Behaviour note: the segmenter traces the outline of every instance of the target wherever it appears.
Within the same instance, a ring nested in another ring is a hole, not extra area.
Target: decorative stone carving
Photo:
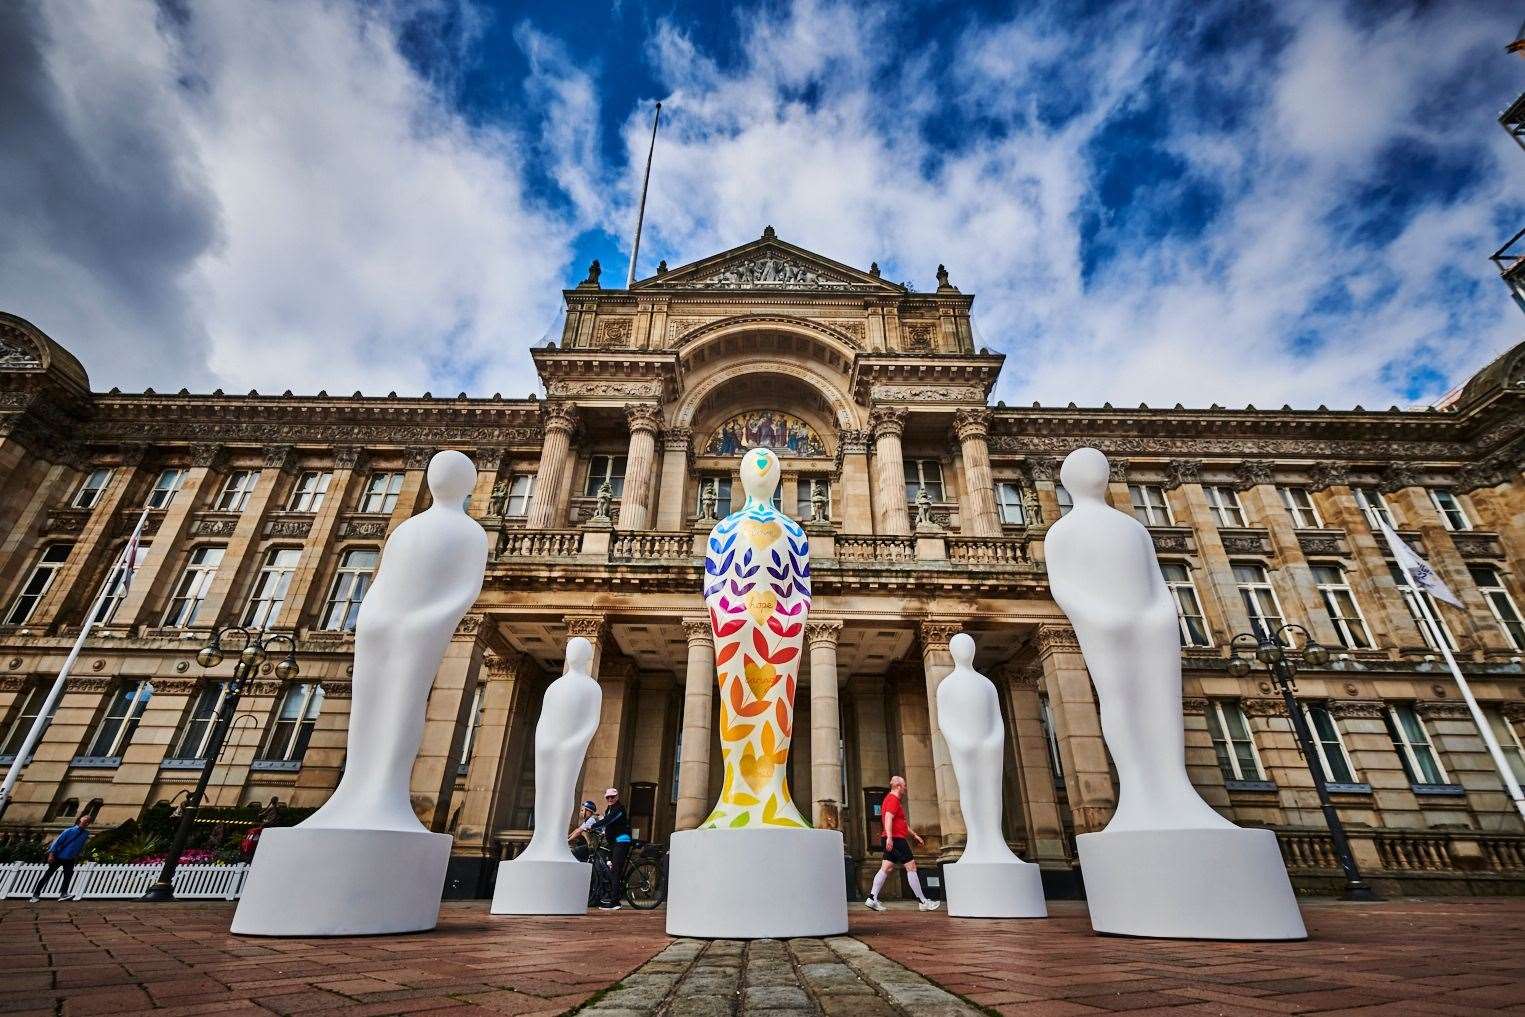
[[[1128,462],[1124,459],[1113,459],[1109,461],[1109,483],[1128,484]]]
[[[663,447],[667,450],[691,452],[693,433],[692,428],[686,427],[668,427],[663,434]]]
[[[1042,684],[1042,668],[1037,666],[1013,666],[1006,667],[1005,674],[1008,684],[1013,690],[1032,691],[1038,690]]]
[[[1379,490],[1385,493],[1395,493],[1406,488],[1421,486],[1414,466],[1409,463],[1395,462],[1388,465],[1378,485]]]
[[[1342,553],[1341,539],[1334,535],[1308,534],[1298,534],[1298,544],[1305,555],[1337,555]]]
[[[716,512],[718,501],[718,480],[713,479],[704,486],[701,493],[701,510],[700,519],[705,521],[717,519]]]
[[[336,469],[349,470],[353,471],[359,467],[365,455],[365,451],[362,447],[350,445],[342,445],[335,448],[334,453],[334,464]]]
[[[1199,478],[1201,465],[1201,459],[1172,459],[1166,465],[1166,481],[1163,487],[1167,490],[1173,490],[1185,484],[1196,484],[1200,482]]]
[[[630,432],[647,431],[655,436],[661,432],[663,420],[660,408],[652,403],[625,404],[624,410]]]
[[[1260,531],[1249,533],[1224,533],[1221,537],[1224,549],[1228,554],[1243,554],[1260,555],[1269,553],[1269,547],[1265,537]]]
[[[858,320],[831,320],[829,325],[841,332],[848,338],[851,344],[861,349],[866,346],[866,331],[865,322]]]
[[[688,332],[707,323],[713,319],[688,317],[690,318],[669,318],[666,326],[665,345],[670,347],[676,344],[678,340]]]
[[[1462,493],[1469,493],[1479,489],[1498,486],[1508,481],[1509,473],[1498,462],[1479,462],[1465,465],[1455,473],[1455,489]]]
[[[1241,701],[1241,707],[1247,716],[1287,717],[1288,715],[1285,703],[1281,698],[1246,698]]]
[[[903,407],[891,406],[877,406],[870,412],[870,429],[876,439],[882,435],[889,434],[897,437],[902,435],[909,411]]]
[[[954,412],[953,429],[959,441],[987,438],[991,416],[989,411],[983,408],[963,408]]]
[[[406,450],[405,461],[405,469],[422,471],[427,468],[435,452],[433,448],[423,447],[412,447]]]
[[[38,349],[20,329],[8,325],[0,326],[0,369],[12,370],[19,369],[34,369],[43,367],[43,362]]]
[[[1347,486],[1350,482],[1348,464],[1336,461],[1323,460],[1314,464],[1309,472],[1310,476],[1309,489],[1313,491],[1323,491],[1335,486]]]
[[[713,634],[708,617],[698,617],[696,618],[684,618],[682,622],[687,642],[691,644],[697,643],[706,644],[713,643]]]
[[[224,516],[220,515],[216,516],[203,515],[196,518],[191,524],[191,532],[193,536],[204,537],[230,537],[236,529],[238,520],[236,515]]]
[[[481,629],[485,617],[480,614],[465,614],[457,624],[454,631],[454,636],[461,636],[476,635]]]
[[[543,424],[547,432],[555,430],[563,431],[569,435],[575,432],[579,422],[579,415],[575,406],[569,403],[554,401],[548,401],[542,406]]]
[[[843,625],[840,620],[812,620],[806,624],[806,640],[808,645],[813,646],[819,643],[824,644],[837,645]]]
[[[673,285],[705,289],[741,289],[764,288],[787,289],[842,289],[869,288],[857,280],[821,268],[810,266],[795,258],[778,251],[764,250],[729,262],[703,276],[681,280]]]
[[[1058,461],[1051,457],[1034,457],[1023,460],[1023,467],[1030,480],[1035,483],[1039,482],[1052,483],[1056,478],[1059,466]]]
[[[1248,491],[1257,486],[1273,485],[1274,480],[1272,463],[1259,460],[1246,460],[1239,463],[1235,468],[1235,474],[1236,480],[1234,486],[1237,491]]]
[[[877,384],[871,387],[870,396],[876,402],[925,403],[951,403],[956,402],[984,404],[984,391],[978,386],[905,386],[886,384]]]
[[[644,380],[601,380],[597,381],[554,379],[547,384],[548,395],[555,398],[661,397],[663,385],[660,379]]]
[[[221,445],[209,443],[199,443],[191,446],[191,465],[194,467],[210,469],[219,469],[226,459],[226,449]]]
[[[936,322],[916,321],[902,323],[902,333],[905,338],[904,349],[908,352],[930,352],[933,348],[937,326]]]
[[[1162,552],[1189,553],[1191,549],[1190,531],[1163,531],[1156,529],[1151,529],[1150,534],[1157,551]]]
[[[840,429],[838,433],[838,457],[844,454],[862,454],[866,453],[871,439],[870,432],[864,430],[850,429]]]
[[[385,537],[389,521],[386,517],[368,516],[356,516],[342,519],[338,527],[338,536],[343,539],[376,539]]]
[[[919,626],[919,633],[922,650],[946,649],[952,637],[962,631],[961,623],[935,620],[923,620]]]
[[[604,348],[622,347],[630,345],[633,332],[633,319],[627,318],[611,318],[601,320],[594,339],[594,346]]]
[[[1451,536],[1458,552],[1465,558],[1482,558],[1501,559],[1505,558],[1502,545],[1495,535],[1487,533],[1452,532]]]
[[[1465,703],[1461,702],[1443,702],[1423,701],[1415,704],[1415,710],[1422,717],[1429,719],[1470,720],[1471,715]]]
[[[568,637],[581,637],[596,642],[603,637],[606,620],[604,615],[575,615],[566,617],[564,621]]]
[[[1038,648],[1040,656],[1047,656],[1054,653],[1071,653],[1078,654],[1080,650],[1078,639],[1073,628],[1069,624],[1051,623],[1039,624],[1037,635]]]
[[[293,460],[293,448],[290,444],[273,445],[266,449],[263,465],[267,468],[282,471],[288,470],[292,466]]]

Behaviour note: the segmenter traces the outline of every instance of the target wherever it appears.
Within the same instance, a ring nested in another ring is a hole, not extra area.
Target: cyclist
[[[600,910],[617,910],[621,907],[619,898],[624,878],[625,864],[632,845],[631,829],[628,817],[619,799],[619,789],[611,787],[605,791],[605,810],[603,816],[593,823],[590,829],[601,832],[608,840],[611,851],[612,885],[609,898],[600,904]]]
[[[579,823],[569,834],[567,839],[569,844],[573,845],[573,854],[580,861],[587,861],[592,843],[590,832],[597,821],[597,812],[595,803],[591,800],[582,802],[579,818]],[[580,840],[582,844],[576,844]]]

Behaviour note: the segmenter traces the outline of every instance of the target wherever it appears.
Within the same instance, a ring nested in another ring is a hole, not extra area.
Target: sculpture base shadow
[[[671,837],[666,932],[674,936],[739,939],[807,937],[845,934],[849,926],[843,880],[844,843],[840,831],[782,828],[744,830],[712,829],[677,832]]]
[[[949,917],[970,918],[1046,918],[1047,912],[1040,868],[1035,864],[1024,862],[979,863],[959,861],[942,867],[941,872]]]
[[[452,842],[450,835],[410,831],[292,827],[264,830],[231,925],[233,934],[290,937],[389,934],[432,930],[436,926]]]
[[[1091,833],[1077,836],[1078,853],[1093,929],[1099,933],[1146,937],[1237,940],[1298,940],[1308,938],[1274,833],[1263,829],[1183,829]]]
[[[580,915],[587,911],[593,867],[590,863],[571,861],[515,859],[499,863],[490,913],[496,915]]]

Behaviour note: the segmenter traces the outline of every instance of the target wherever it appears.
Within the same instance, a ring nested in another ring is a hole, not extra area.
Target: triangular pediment
[[[637,290],[680,290],[775,291],[848,291],[904,293],[904,289],[873,274],[846,265],[778,239],[770,227],[758,240],[638,281],[631,288]]]

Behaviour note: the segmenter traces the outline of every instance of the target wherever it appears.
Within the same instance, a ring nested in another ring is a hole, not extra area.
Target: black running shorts
[[[893,863],[902,865],[913,860],[913,853],[908,841],[904,838],[894,838],[890,846],[883,850],[883,858]]]

